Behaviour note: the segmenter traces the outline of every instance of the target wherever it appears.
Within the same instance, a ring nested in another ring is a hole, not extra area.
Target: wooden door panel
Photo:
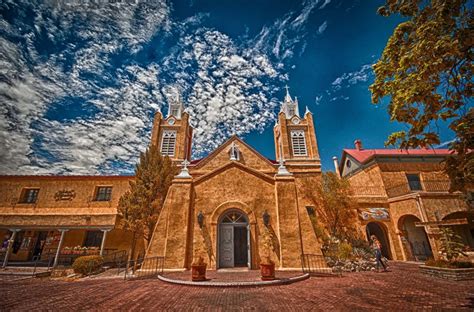
[[[219,267],[225,268],[234,266],[234,248],[233,225],[220,224],[219,247]]]

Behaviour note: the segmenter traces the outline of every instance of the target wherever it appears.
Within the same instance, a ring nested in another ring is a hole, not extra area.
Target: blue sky
[[[139,1],[135,4],[98,1],[90,4],[60,0],[31,3],[27,1],[3,1],[0,5],[0,145],[0,174],[130,174],[138,155],[148,145],[153,113],[159,109],[166,112],[166,101],[180,92],[195,128],[194,157],[203,157],[235,132],[267,157],[274,158],[272,130],[286,83],[290,88],[291,96],[298,96],[301,112],[307,105],[314,115],[323,170],[332,170],[332,156],[339,156],[343,148],[352,148],[354,139],[361,139],[366,148],[381,148],[388,134],[402,127],[390,122],[384,105],[371,105],[368,87],[373,80],[371,66],[380,56],[388,38],[400,21],[398,17],[384,18],[376,14],[376,10],[384,1],[344,1],[340,0],[286,1]],[[442,132],[441,140],[451,140],[450,134]]]

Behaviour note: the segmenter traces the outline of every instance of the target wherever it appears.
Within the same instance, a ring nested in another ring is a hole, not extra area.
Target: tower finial
[[[287,85],[285,85],[286,93],[285,98],[285,102],[289,102],[292,101],[291,97],[289,93],[289,86]]]

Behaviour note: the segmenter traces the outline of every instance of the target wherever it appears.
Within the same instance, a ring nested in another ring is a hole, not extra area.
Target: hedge
[[[82,256],[77,258],[74,262],[72,266],[74,270],[75,273],[79,273],[84,275],[91,274],[100,270],[102,266],[103,262],[103,257],[98,255],[89,255],[87,256]]]

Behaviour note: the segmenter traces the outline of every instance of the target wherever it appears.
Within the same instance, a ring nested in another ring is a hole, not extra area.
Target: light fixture
[[[263,222],[265,226],[268,226],[270,221],[270,216],[266,210],[265,211],[263,214],[262,219],[263,217]]]
[[[204,221],[204,216],[201,210],[197,215],[197,221],[198,223],[200,228],[202,229]]]

